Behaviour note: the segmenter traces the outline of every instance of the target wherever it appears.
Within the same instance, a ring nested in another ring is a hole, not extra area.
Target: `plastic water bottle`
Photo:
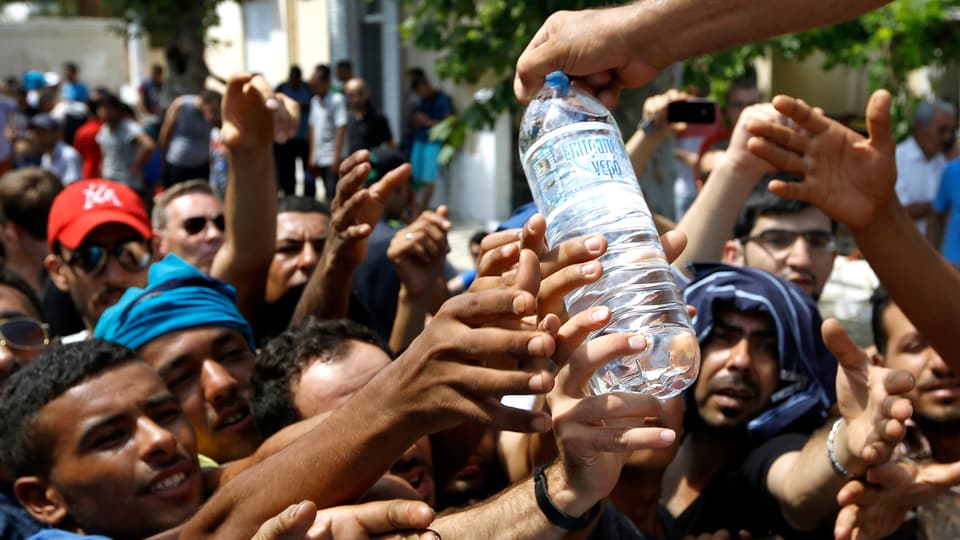
[[[638,354],[620,358],[597,371],[590,380],[589,390],[595,394],[620,391],[638,392],[664,398],[676,395],[695,381],[699,366],[699,346],[677,283],[664,255],[651,214],[645,202],[616,122],[608,110],[594,97],[570,85],[567,76],[560,71],[547,76],[547,83],[527,108],[520,127],[519,148],[523,167],[537,207],[547,220],[547,243],[552,247],[572,238],[589,234],[604,235],[608,243],[608,250],[600,259],[604,271],[601,278],[568,294],[564,299],[569,315],[600,305],[611,308],[611,322],[589,337],[614,333],[640,333],[647,337],[647,348]]]

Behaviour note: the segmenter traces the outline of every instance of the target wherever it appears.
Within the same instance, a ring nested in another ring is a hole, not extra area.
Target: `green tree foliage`
[[[703,84],[709,80],[714,95],[721,95],[730,81],[745,74],[754,59],[771,50],[786,59],[802,60],[815,52],[823,53],[825,70],[840,65],[867,69],[872,88],[888,88],[894,93],[898,107],[894,116],[900,120],[899,131],[903,132],[905,112],[911,105],[904,86],[907,72],[919,67],[960,58],[960,42],[955,12],[960,11],[960,0],[897,0],[858,19],[829,27],[789,35],[686,61],[684,73],[685,82]],[[556,10],[579,9],[612,4],[598,0],[538,1],[532,0],[401,0],[410,15],[402,25],[402,35],[418,47],[438,52],[436,67],[440,77],[462,83],[487,86],[463,112],[436,127],[431,135],[448,143],[443,156],[451,159],[454,148],[462,145],[465,129],[479,129],[492,125],[499,114],[517,106],[512,93],[513,68],[517,57],[547,16]]]

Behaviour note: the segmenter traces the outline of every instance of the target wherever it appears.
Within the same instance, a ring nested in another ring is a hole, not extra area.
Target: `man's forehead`
[[[76,426],[81,429],[84,424],[100,418],[111,416],[140,405],[155,397],[170,394],[166,385],[156,372],[143,361],[136,359],[104,370],[76,384],[46,405],[41,411],[41,416],[46,423],[56,422],[58,429],[62,429],[66,426]]]
[[[750,234],[754,235],[770,229],[782,229],[799,231],[818,230],[831,231],[831,219],[818,208],[811,206],[794,213],[765,214],[758,215]]]
[[[0,318],[21,315],[30,315],[35,317],[40,314],[33,313],[32,307],[23,293],[11,286],[0,284]]]
[[[161,370],[186,357],[205,357],[209,355],[216,349],[229,343],[238,342],[246,347],[246,340],[240,332],[232,328],[216,326],[202,326],[174,331],[158,337],[142,346],[139,351],[149,364]]]
[[[195,215],[214,215],[222,212],[222,203],[214,196],[207,193],[194,192],[184,194],[172,200],[167,206],[167,210],[171,215],[175,213],[188,217],[192,217]]]
[[[769,313],[757,310],[740,310],[728,305],[718,305],[714,311],[714,317],[715,323],[721,323],[725,325],[753,331],[767,331],[771,332],[775,330],[773,320]]]
[[[329,216],[319,212],[284,212],[277,215],[277,230],[278,238],[283,237],[287,232],[310,233],[325,233],[329,225],[330,220]]]

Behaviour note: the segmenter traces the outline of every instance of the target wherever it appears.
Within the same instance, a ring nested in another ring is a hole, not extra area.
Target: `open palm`
[[[895,147],[890,128],[890,93],[880,89],[871,96],[866,112],[869,139],[827,117],[801,100],[786,96],[777,96],[772,103],[778,111],[795,122],[799,127],[785,126],[771,122],[751,122],[748,128],[753,136],[749,143],[750,151],[780,170],[802,174],[803,182],[790,183],[777,181],[771,183],[770,190],[780,196],[811,202],[832,218],[854,228],[868,226],[893,195],[896,181]]]

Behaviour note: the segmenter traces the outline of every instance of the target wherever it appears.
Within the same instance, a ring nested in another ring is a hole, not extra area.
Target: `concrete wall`
[[[219,25],[209,29],[207,34],[208,42],[205,52],[205,59],[211,73],[226,79],[233,73],[245,70],[243,19],[242,8],[238,3],[231,0],[217,4],[217,12],[219,19]]]
[[[297,27],[296,54],[296,60],[302,68],[305,77],[309,77],[316,64],[331,64],[328,9],[327,0],[297,0],[295,7],[296,13],[290,20]]]
[[[122,29],[123,21],[118,19],[94,18],[55,18],[40,17],[21,22],[0,24],[0,76],[17,75],[29,69],[61,72],[62,63],[69,60],[78,63],[82,79],[92,86],[101,85],[116,89],[126,82],[128,77],[126,51],[123,35],[112,30],[118,28]]]

